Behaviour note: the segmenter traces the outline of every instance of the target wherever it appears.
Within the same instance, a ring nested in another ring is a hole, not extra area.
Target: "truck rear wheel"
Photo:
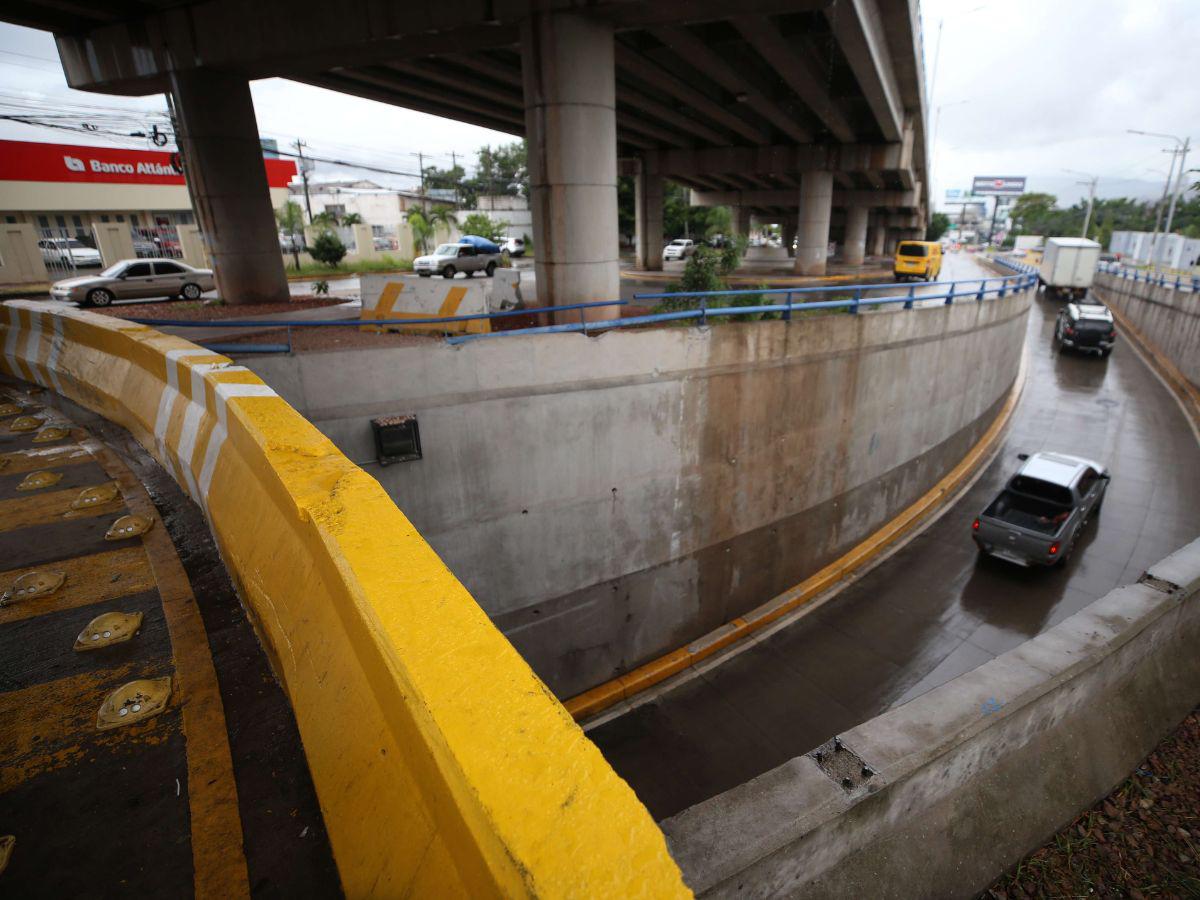
[[[454,266],[450,265],[446,265],[441,271],[442,278],[453,279],[456,274],[456,270]]]

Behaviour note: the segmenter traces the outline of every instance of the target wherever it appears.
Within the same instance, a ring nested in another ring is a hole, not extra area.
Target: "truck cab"
[[[1023,457],[1023,464],[1004,489],[972,523],[972,537],[981,552],[1025,567],[1060,565],[1070,556],[1081,530],[1100,509],[1110,476],[1104,467],[1090,460],[1056,452],[1042,452]]]
[[[901,241],[897,247],[894,260],[894,277],[899,281],[916,278],[927,281],[935,281],[940,274],[942,263],[942,248],[939,242],[921,241]]]

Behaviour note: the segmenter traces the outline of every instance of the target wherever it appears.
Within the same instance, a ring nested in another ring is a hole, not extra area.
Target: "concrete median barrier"
[[[53,390],[127,428],[203,509],[292,702],[347,896],[678,896],[686,893],[661,833],[640,803],[381,488],[256,376],[227,358],[152,329],[54,304],[14,301],[0,306],[0,369]]]
[[[1138,583],[1114,590],[1052,629],[964,675],[841,735],[840,739],[692,808],[663,823],[671,846],[689,884],[700,896],[783,896],[931,898],[972,896],[1116,785],[1196,705],[1200,691],[1200,541],[1195,541],[1151,567]]]

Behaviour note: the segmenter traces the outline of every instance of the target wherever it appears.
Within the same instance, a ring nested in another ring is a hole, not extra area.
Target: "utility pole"
[[[1172,163],[1164,191],[1162,203],[1166,204],[1167,194],[1170,190],[1172,179],[1175,169],[1175,156],[1183,156],[1179,169],[1181,176],[1185,166],[1185,161],[1190,139],[1181,138],[1175,135],[1163,133],[1146,132],[1141,130],[1127,129],[1128,133],[1161,138],[1167,138],[1175,141],[1176,147],[1168,151],[1172,153]],[[1152,268],[1155,264],[1157,243],[1159,234],[1158,219],[1156,215],[1156,224],[1150,247],[1149,262]],[[1175,202],[1175,196],[1172,192],[1171,213],[1168,218],[1165,232],[1169,233]]]
[[[303,184],[306,208],[309,222],[312,223],[312,212],[306,161],[303,151],[305,144],[301,139],[297,139],[294,143],[299,160],[299,166]]]
[[[460,186],[460,181],[456,179],[455,184],[455,206],[457,207],[461,205],[461,199],[459,191]],[[457,163],[456,154],[453,150],[450,155],[452,159],[452,167],[451,172],[453,173],[457,168]]]
[[[421,192],[423,204],[428,209],[425,184],[425,170],[423,162],[423,153],[417,151],[419,165]]]
[[[1088,232],[1093,212],[1095,195],[1099,177],[1091,174],[1075,170],[1064,169],[1063,171],[1072,174],[1081,175],[1089,180],[1077,182],[1077,184],[1089,187],[1088,200],[1081,237],[1086,239],[1088,236]]]
[[[1186,161],[1190,146],[1190,138],[1185,138],[1179,151],[1180,161],[1175,187],[1172,193],[1171,201],[1164,229],[1164,236],[1170,235],[1177,202],[1182,191],[1186,167]]]

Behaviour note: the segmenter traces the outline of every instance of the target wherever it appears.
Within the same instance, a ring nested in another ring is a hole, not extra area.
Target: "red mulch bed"
[[[1127,897],[1136,900],[1155,897],[1200,898],[1200,709],[1196,710],[1152,752],[1137,770],[1112,793],[1083,814],[996,883],[983,897],[1001,900],[1030,897],[1044,898]]]
[[[332,306],[347,302],[345,298],[316,297],[311,295],[296,295],[290,302],[240,305],[211,303],[203,301],[163,301],[118,305],[102,308],[88,307],[89,311],[122,318],[152,318],[203,321],[236,318],[255,318],[265,315]]]

